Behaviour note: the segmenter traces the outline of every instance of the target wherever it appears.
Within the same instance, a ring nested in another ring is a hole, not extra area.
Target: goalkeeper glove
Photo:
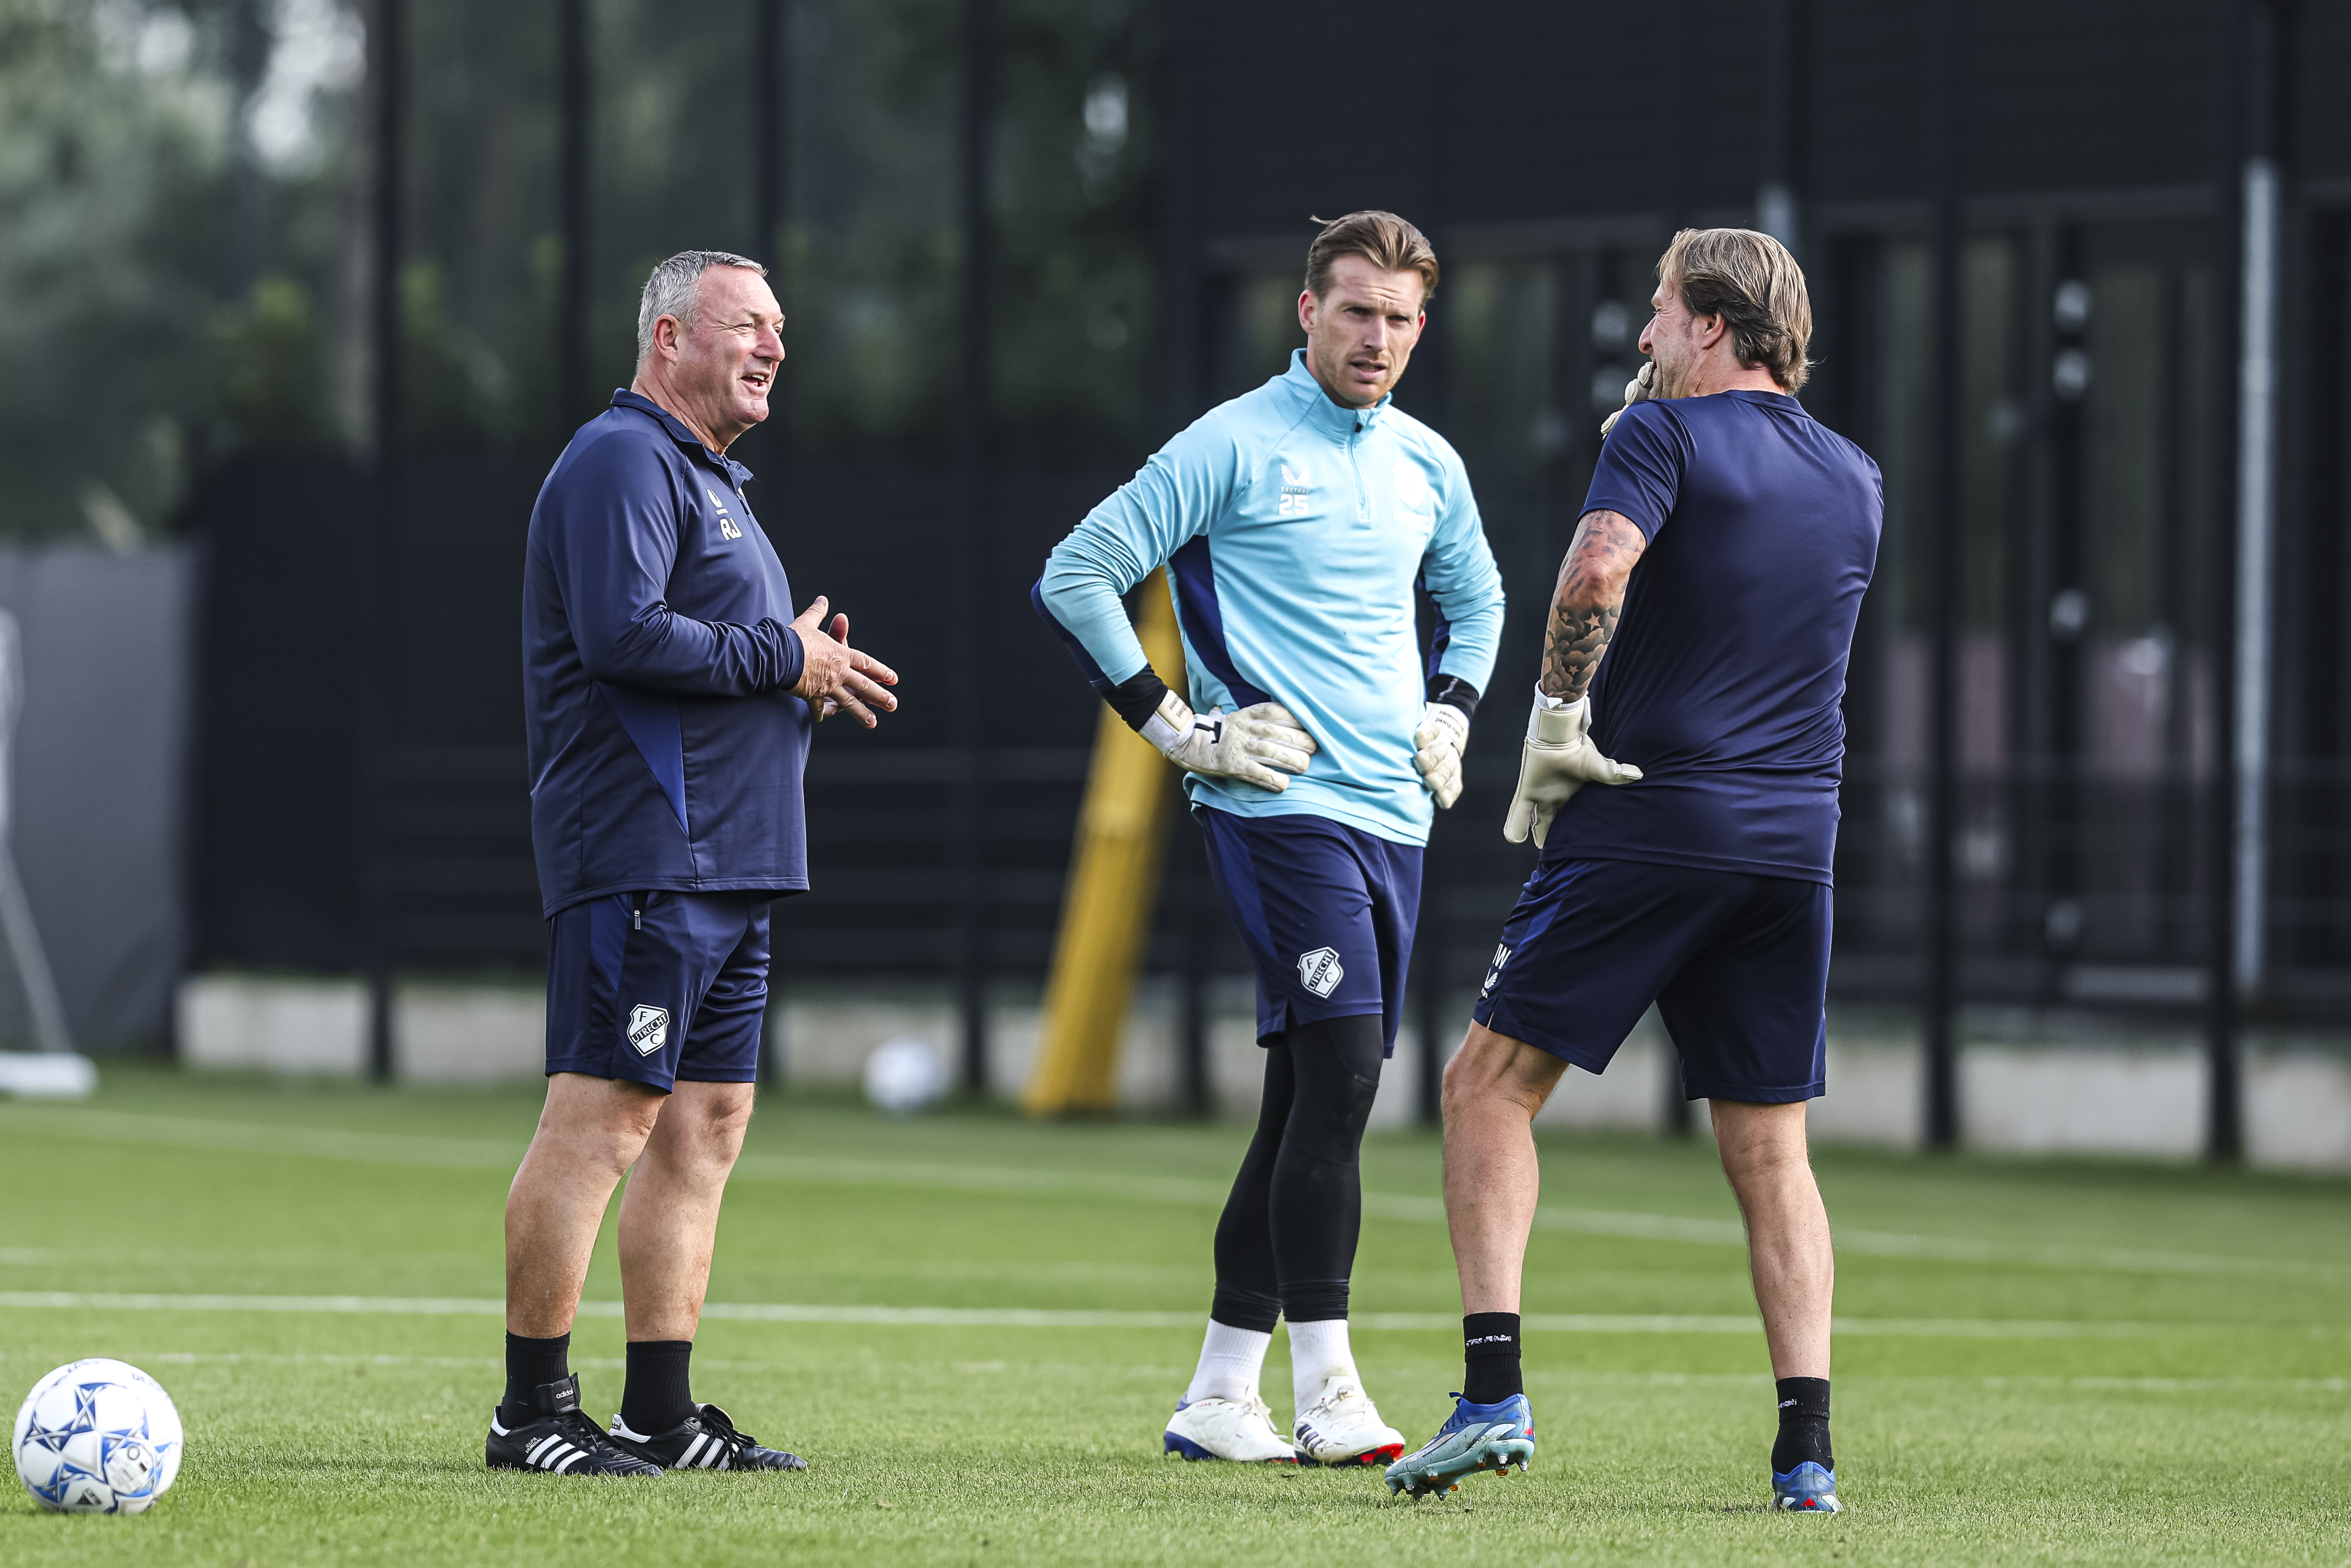
[[[1426,705],[1423,717],[1414,736],[1416,753],[1414,762],[1425,789],[1431,793],[1438,809],[1449,809],[1458,800],[1461,789],[1462,758],[1469,728],[1469,717],[1450,702],[1432,701]]]
[[[1626,385],[1624,406],[1609,415],[1600,427],[1604,441],[1624,413],[1636,402],[1653,396],[1654,361],[1645,361],[1637,373]]]
[[[1643,779],[1641,769],[1604,758],[1587,738],[1590,718],[1588,697],[1567,703],[1548,697],[1538,689],[1523,747],[1520,777],[1506,819],[1504,836],[1510,842],[1524,842],[1531,833],[1540,849],[1556,815],[1586,782],[1616,785]]]
[[[1139,730],[1142,735],[1179,768],[1208,777],[1231,778],[1279,794],[1287,789],[1287,774],[1304,773],[1318,746],[1280,704],[1259,703],[1227,716],[1219,707],[1196,716],[1184,699],[1169,689]]]

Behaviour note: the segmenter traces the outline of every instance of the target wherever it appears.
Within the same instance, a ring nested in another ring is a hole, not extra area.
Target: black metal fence
[[[1310,80],[1269,39],[1317,22],[1315,7],[1203,0],[1109,32],[1086,103],[1152,149],[1100,214],[1109,254],[1155,258],[1149,308],[1068,305],[1062,346],[994,332],[1050,296],[1065,267],[1022,251],[995,157],[1005,38],[1042,61],[1051,35],[986,0],[925,16],[954,63],[923,57],[958,110],[925,131],[953,152],[918,160],[954,220],[915,321],[932,402],[896,448],[827,447],[822,408],[752,438],[756,504],[803,595],[827,591],[907,676],[907,711],[872,737],[825,730],[809,771],[816,892],[785,912],[787,963],[811,974],[951,975],[973,1020],[987,977],[1036,977],[1048,952],[1096,707],[1023,599],[1044,549],[1171,425],[1281,368],[1309,215],[1372,204],[1406,210],[1436,235],[1447,277],[1403,399],[1463,451],[1510,592],[1510,621],[1461,806],[1437,827],[1416,983],[1426,998],[1472,984],[1528,860],[1497,831],[1550,583],[1591,470],[1598,421],[1632,370],[1656,254],[1683,222],[1769,224],[1796,243],[1816,305],[1813,412],[1876,455],[1886,476],[1888,534],[1854,660],[1835,985],[1845,994],[1925,999],[1937,1040],[1962,998],[2205,1013],[2222,1064],[2241,1003],[2283,1018],[2351,1022],[2351,648],[2338,608],[2351,584],[2351,404],[2336,370],[2351,342],[2351,12],[2273,0],[2168,0],[2120,13],[2095,3],[1886,7],[1846,0],[1663,9],[1382,2]],[[392,423],[390,469],[253,457],[214,475],[187,517],[214,543],[198,888],[205,959],[274,966],[531,968],[538,942],[524,817],[513,642],[523,521],[547,454],[428,458]],[[1096,421],[1070,473],[1007,466],[1053,450],[1055,366],[1118,364],[1145,324],[1166,418]],[[756,220],[795,246],[855,216],[823,179],[840,94],[757,161]],[[1183,837],[1149,962],[1193,976],[1240,969]],[[1697,33],[1771,67],[1757,103],[1650,81],[1625,66]],[[374,773],[358,743],[357,608],[383,581],[388,644]],[[319,517],[363,517],[381,473],[402,475],[385,557]],[[853,275],[789,268],[827,332],[855,318]],[[360,912],[363,842],[388,918],[371,948]],[[587,187],[569,182],[559,228],[575,241],[596,225]],[[853,402],[881,361],[851,353],[824,372]],[[817,46],[762,0],[762,49]],[[2240,592],[2248,538],[2262,541],[2274,591]],[[603,362],[580,348],[579,318],[549,335],[558,363]],[[570,93],[561,134],[590,137],[597,99]],[[596,330],[619,326],[607,234]],[[1357,138],[1331,132],[1358,119],[1364,82],[1385,110]],[[2255,424],[2257,361],[2276,395]],[[2106,68],[2049,73],[2073,49]]]

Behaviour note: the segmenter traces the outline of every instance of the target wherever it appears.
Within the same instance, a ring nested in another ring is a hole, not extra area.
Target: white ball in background
[[[57,1368],[37,1382],[19,1410],[11,1444],[19,1478],[37,1503],[57,1511],[134,1513],[144,1511],[172,1484],[184,1446],[180,1417],[168,1394],[146,1374],[120,1361],[93,1357]]]
[[[918,1113],[941,1098],[946,1088],[946,1071],[939,1053],[928,1041],[902,1036],[884,1042],[867,1057],[863,1071],[863,1088],[870,1102],[881,1110],[896,1115]]]

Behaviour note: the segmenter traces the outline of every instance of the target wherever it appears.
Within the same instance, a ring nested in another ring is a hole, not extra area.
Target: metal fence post
[[[360,589],[362,626],[358,653],[357,818],[360,947],[367,994],[366,1042],[369,1074],[378,1082],[389,1082],[394,1071],[392,971],[395,958],[386,860],[394,669],[391,636],[394,617],[402,505],[403,368],[401,305],[404,168],[404,0],[376,0],[368,63],[374,85],[373,294],[371,317],[373,382],[374,504],[364,514]]]
[[[989,580],[987,444],[991,426],[991,337],[993,235],[991,211],[993,0],[961,0],[958,16],[960,96],[960,211],[962,246],[958,295],[962,386],[956,402],[956,459],[962,506],[952,557],[955,570],[947,585],[954,647],[951,659],[952,741],[960,759],[955,789],[953,977],[960,1034],[960,1077],[965,1092],[980,1097],[989,1091],[989,1061],[983,793],[987,785],[979,658],[976,656]]]
[[[567,439],[571,426],[593,405],[589,382],[587,338],[590,235],[588,177],[591,87],[587,0],[558,0],[559,110],[558,201],[562,249],[555,350],[554,436]]]
[[[2257,995],[2264,967],[2267,862],[2267,810],[2277,448],[2276,366],[2283,179],[2279,159],[2284,26],[2274,0],[2248,0],[2231,11],[2220,174],[2227,210],[2239,220],[2235,252],[2237,383],[2232,520],[2218,562],[2220,608],[2216,648],[2219,732],[2212,774],[2212,909],[2207,987],[2207,1155],[2215,1161],[2234,1162],[2244,1155],[2240,1025],[2242,1005]]]
[[[1956,1040],[1960,931],[1954,849],[1960,810],[1959,767],[1959,635],[1967,563],[1962,537],[1960,420],[1964,417],[1960,284],[1965,151],[1962,123],[1964,34],[1957,0],[1940,0],[1938,8],[1938,190],[1936,209],[1934,292],[1936,376],[1934,457],[1936,498],[1932,517],[1936,580],[1931,627],[1929,803],[1927,852],[1928,944],[1924,1018],[1924,1135],[1929,1148],[1952,1148],[1959,1139]]]

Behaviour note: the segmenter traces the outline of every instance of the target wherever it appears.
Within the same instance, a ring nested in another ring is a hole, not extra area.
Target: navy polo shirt
[[[1630,576],[1621,620],[1591,687],[1594,741],[1604,755],[1644,769],[1640,782],[1579,790],[1548,834],[1543,858],[1628,860],[1831,883],[1844,738],[1841,706],[1855,620],[1874,568],[1883,519],[1883,483],[1876,465],[1853,443],[1818,424],[1792,395],[1738,390],[1700,398],[1641,402],[1629,408],[1604,442],[1583,509],[1621,513],[1649,540]]]
[[[546,478],[530,517],[522,621],[525,694],[534,844],[546,914],[610,893],[652,890],[792,892],[807,887],[801,782],[811,721],[808,704],[789,693],[803,667],[787,576],[743,494],[750,470],[705,448],[685,425],[641,395],[621,390],[610,408],[578,431]]]

